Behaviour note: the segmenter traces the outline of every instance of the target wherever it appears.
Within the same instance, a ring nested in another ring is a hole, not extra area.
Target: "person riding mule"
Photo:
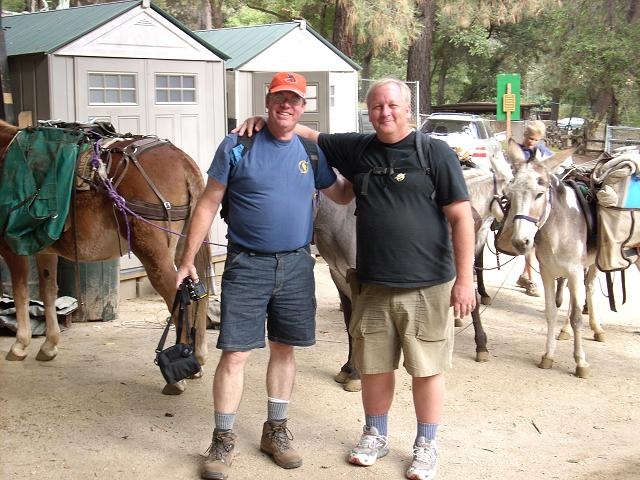
[[[596,341],[604,341],[604,332],[597,317],[593,296],[596,271],[596,243],[589,240],[589,229],[576,190],[565,185],[553,172],[573,151],[567,150],[540,161],[527,163],[518,145],[511,139],[508,148],[508,157],[514,168],[515,178],[504,191],[508,206],[502,227],[496,239],[496,249],[512,255],[525,254],[535,247],[544,289],[547,336],[546,347],[539,368],[552,368],[556,344],[554,333],[557,311],[555,282],[558,277],[567,279],[570,296],[568,320],[574,332],[574,357],[576,364],[575,375],[582,378],[589,376],[589,368],[582,344],[582,307],[586,302],[590,325]],[[568,334],[566,322],[561,331],[562,338]],[[635,263],[640,269],[640,260]]]
[[[103,128],[91,125],[87,131],[77,124],[58,124],[45,127],[28,127],[32,130],[55,129],[71,130],[84,142],[92,139],[92,159],[97,165],[83,174],[90,187],[73,190],[68,216],[63,214],[66,225],[46,247],[33,245],[28,252],[35,254],[40,280],[40,296],[45,305],[46,338],[35,359],[43,361],[52,360],[57,354],[60,331],[55,310],[55,301],[58,290],[56,276],[58,255],[77,262],[101,261],[120,257],[128,250],[134,253],[144,266],[151,284],[170,308],[176,293],[174,283],[175,265],[182,255],[182,242],[180,235],[190,218],[191,210],[204,187],[200,168],[187,154],[170,143],[151,136],[114,135],[106,141],[102,139]],[[27,281],[29,273],[28,257],[15,252],[4,237],[5,225],[0,240],[0,252],[10,271],[16,306],[17,326],[16,340],[7,354],[7,360],[25,360],[31,339],[31,331],[27,307],[28,303]],[[207,348],[205,338],[206,308],[199,308],[191,322],[196,324],[196,355],[202,366],[206,362]],[[10,176],[4,154],[21,130],[0,120],[0,149],[3,153],[0,163],[3,178]],[[210,257],[208,244],[203,244],[199,251],[199,268],[207,273]],[[184,382],[165,386],[163,393],[178,394],[184,391]],[[25,198],[2,206],[5,212],[19,210]],[[35,199],[41,193],[36,188]],[[175,176],[166,175],[170,170]],[[47,151],[54,154],[55,148]]]

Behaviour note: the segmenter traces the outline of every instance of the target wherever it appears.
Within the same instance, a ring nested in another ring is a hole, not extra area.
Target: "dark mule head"
[[[504,188],[504,196],[508,204],[508,211],[503,223],[500,242],[505,251],[511,250],[518,255],[527,253],[533,246],[536,233],[544,224],[550,215],[559,182],[552,172],[573,153],[572,149],[560,152],[544,160],[537,159],[526,161],[521,147],[511,138],[507,150],[507,157],[514,171],[514,179]]]

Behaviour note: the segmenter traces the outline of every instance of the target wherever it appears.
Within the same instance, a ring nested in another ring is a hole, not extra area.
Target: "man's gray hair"
[[[371,97],[372,92],[381,87],[388,84],[395,84],[400,88],[403,100],[407,105],[411,106],[411,91],[405,82],[395,78],[390,77],[386,77],[378,80],[371,84],[367,91],[366,96],[366,102],[369,106],[370,95]]]

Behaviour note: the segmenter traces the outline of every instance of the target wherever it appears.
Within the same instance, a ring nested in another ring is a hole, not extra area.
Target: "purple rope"
[[[158,229],[170,234],[179,236],[184,238],[186,235],[158,225],[146,219],[130,209],[126,204],[126,199],[119,194],[113,185],[111,179],[106,177],[101,180],[107,192],[108,197],[112,199],[114,205],[124,216],[127,229],[127,235],[128,251],[129,259],[131,256],[131,237],[130,216],[138,220]],[[102,139],[98,139],[94,144],[91,161],[91,165],[94,170],[99,170],[101,160],[100,151],[100,144]],[[205,241],[202,243],[219,246],[227,246],[211,242]]]

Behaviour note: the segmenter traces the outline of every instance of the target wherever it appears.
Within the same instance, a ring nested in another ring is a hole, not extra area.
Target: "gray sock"
[[[379,435],[386,436],[388,435],[388,414],[378,415],[371,415],[365,414],[365,422],[367,426],[371,427],[375,427],[377,430]]]
[[[287,419],[289,402],[285,400],[277,399],[269,397],[268,400],[268,421],[277,421],[279,422]]]
[[[438,424],[427,423],[417,422],[417,435],[416,440],[420,437],[424,437],[428,441],[433,441],[436,439]]]
[[[215,429],[218,431],[229,431],[233,429],[234,422],[236,417],[236,413],[228,413],[214,412],[214,419]]]

